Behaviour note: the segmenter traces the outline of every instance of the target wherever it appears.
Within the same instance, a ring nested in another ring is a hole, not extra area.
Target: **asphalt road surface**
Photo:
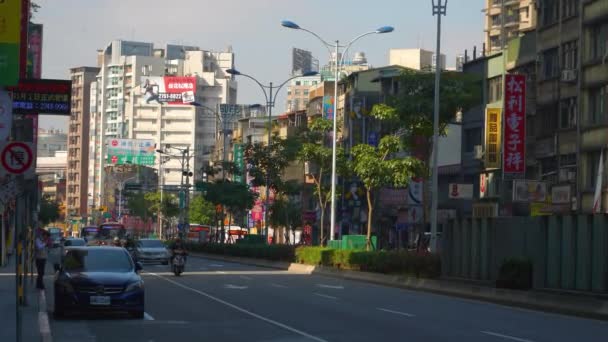
[[[194,257],[189,257],[186,272],[181,278],[170,274],[168,266],[144,266],[143,276],[146,288],[146,314],[144,320],[130,319],[120,315],[102,316],[82,316],[50,321],[54,341],[112,341],[176,342],[195,341],[265,341],[284,342],[307,341],[505,341],[535,342],[584,341],[608,341],[608,322],[545,313],[450,297],[312,275],[297,274]],[[52,291],[47,291],[52,311]]]

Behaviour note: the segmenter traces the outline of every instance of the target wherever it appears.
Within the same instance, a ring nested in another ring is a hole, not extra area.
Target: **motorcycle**
[[[175,275],[175,276],[179,276],[184,272],[185,264],[185,253],[182,251],[176,251],[174,255],[174,256],[172,264],[172,270]]]

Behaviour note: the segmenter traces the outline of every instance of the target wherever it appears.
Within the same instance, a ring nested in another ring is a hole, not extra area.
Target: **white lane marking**
[[[151,321],[155,320],[154,319],[151,315],[146,312],[144,312],[144,320]]]
[[[216,273],[221,274],[228,274],[226,272],[222,271],[216,271]]]
[[[286,330],[294,333],[308,338],[315,341],[322,342],[328,342],[328,341],[316,336],[310,334],[266,317],[262,316],[233,304],[214,296],[199,290],[192,288],[170,279],[150,273],[164,280],[184,289],[194,292],[231,308],[238,311],[273,325],[277,326]]]
[[[400,315],[408,317],[413,317],[416,315],[412,314],[398,311],[382,308],[378,308],[376,309],[382,311],[386,312]]]
[[[240,276],[241,279],[248,280],[252,280],[252,278],[247,276]]]
[[[225,283],[224,288],[230,289],[234,289],[241,290],[246,289],[249,287],[247,286],[242,286],[230,284],[226,284]]]
[[[520,338],[512,336],[502,334],[489,331],[481,331],[481,333],[510,340],[514,341],[523,342],[533,342],[532,340]]]
[[[279,284],[273,283],[269,284],[273,287],[280,288],[287,288],[287,286]]]
[[[325,298],[336,300],[339,298],[332,296],[319,293],[313,293],[314,295]]]
[[[211,264],[208,266],[213,267],[224,267],[224,265],[222,264]]]
[[[332,285],[320,284],[316,284],[316,286],[321,288],[336,289],[344,289],[344,286],[338,285],[340,286]]]

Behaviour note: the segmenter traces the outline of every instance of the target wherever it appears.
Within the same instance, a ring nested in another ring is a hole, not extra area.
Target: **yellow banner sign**
[[[22,0],[0,0],[0,43],[5,43],[18,44],[20,40],[21,12],[21,6]]]
[[[485,125],[485,154],[484,163],[486,169],[497,169],[501,167],[501,124],[502,120],[500,108],[486,108]]]

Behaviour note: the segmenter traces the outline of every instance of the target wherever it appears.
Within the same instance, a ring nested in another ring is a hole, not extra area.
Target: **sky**
[[[288,29],[280,25],[281,20],[288,19],[318,34],[326,40],[346,42],[360,34],[388,24],[396,29],[393,33],[365,37],[354,44],[350,52],[365,51],[369,63],[376,67],[387,65],[389,48],[421,48],[435,51],[436,37],[436,17],[432,16],[432,0],[298,0],[100,0],[35,0],[41,7],[32,20],[44,25],[42,78],[69,79],[69,68],[81,66],[96,66],[96,50],[103,48],[112,40],[119,39],[151,42],[160,47],[167,43],[194,45],[206,50],[222,51],[231,46],[235,54],[235,68],[254,77],[264,84],[281,83],[289,77],[291,65],[291,49],[295,47],[312,51],[323,66],[329,58],[327,50],[316,38],[306,32]],[[456,57],[467,49],[470,56],[474,45],[480,50],[483,42],[484,0],[448,0],[447,16],[442,17],[441,53],[447,55],[447,66],[454,66]],[[239,78],[238,83],[238,103],[264,103],[263,95],[259,87],[249,79]],[[66,129],[67,118],[55,116],[41,116],[40,127]],[[276,101],[275,112],[285,110],[285,93],[284,88]]]

